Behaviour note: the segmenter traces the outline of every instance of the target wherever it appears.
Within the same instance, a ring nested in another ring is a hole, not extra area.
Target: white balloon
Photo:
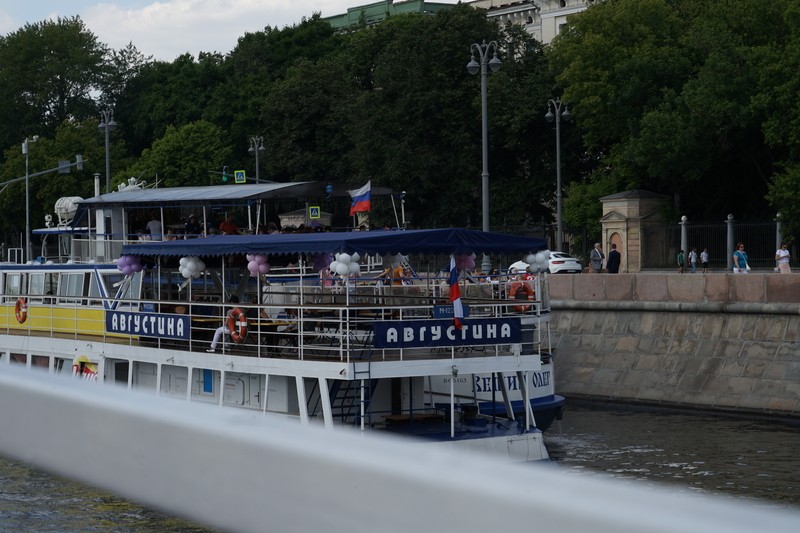
[[[333,261],[332,261],[328,267],[331,272],[338,272],[338,267],[341,263],[339,261],[335,260]]]
[[[349,265],[344,263],[339,262],[337,266],[336,272],[340,275],[344,276],[348,274],[349,270]]]
[[[532,264],[536,262],[536,255],[534,254],[530,254],[525,257],[524,262],[529,263],[527,264]]]
[[[354,263],[349,263],[348,268],[349,266],[349,273],[352,274],[356,274],[360,273],[360,267],[358,263],[352,262]]]
[[[354,262],[358,262],[360,259],[360,255],[356,252],[351,255],[351,261]]]
[[[535,257],[535,261],[539,266],[544,265],[547,261],[543,252],[538,252]]]
[[[188,263],[189,259],[188,257],[182,257],[179,262],[180,266],[183,267]]]
[[[341,253],[339,256],[338,260],[340,263],[349,264],[351,260],[351,256],[349,254],[345,253]]]

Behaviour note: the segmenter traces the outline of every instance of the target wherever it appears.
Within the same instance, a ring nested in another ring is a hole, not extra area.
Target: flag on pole
[[[458,269],[456,263],[455,256],[451,254],[450,270],[449,287],[449,300],[453,303],[454,311],[454,324],[456,328],[460,330],[462,327],[462,320],[464,316],[460,290]]]
[[[348,192],[352,198],[352,204],[350,210],[350,216],[352,216],[358,212],[366,212],[371,210],[371,179],[367,184],[360,188],[355,190],[348,190]]]

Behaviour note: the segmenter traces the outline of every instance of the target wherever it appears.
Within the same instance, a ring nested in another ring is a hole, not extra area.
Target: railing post
[[[729,272],[733,266],[733,262],[732,258],[734,250],[735,243],[734,242],[734,217],[732,214],[728,214],[726,222],[727,226],[727,256],[726,267]]]

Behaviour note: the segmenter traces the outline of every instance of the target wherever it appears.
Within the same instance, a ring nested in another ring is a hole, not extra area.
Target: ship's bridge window
[[[6,302],[15,301],[20,294],[21,296],[21,291],[23,275],[22,273],[10,273],[6,275],[5,288]]]
[[[58,288],[58,303],[63,304],[80,304],[85,294],[84,287],[86,274],[81,272],[79,273],[64,273],[60,276]]]

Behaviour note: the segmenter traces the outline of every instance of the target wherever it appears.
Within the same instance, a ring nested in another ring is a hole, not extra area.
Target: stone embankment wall
[[[800,418],[800,274],[703,274],[638,273],[634,274],[594,274],[549,276],[553,312],[552,331],[556,357],[556,390],[567,396],[675,407],[721,410]]]

